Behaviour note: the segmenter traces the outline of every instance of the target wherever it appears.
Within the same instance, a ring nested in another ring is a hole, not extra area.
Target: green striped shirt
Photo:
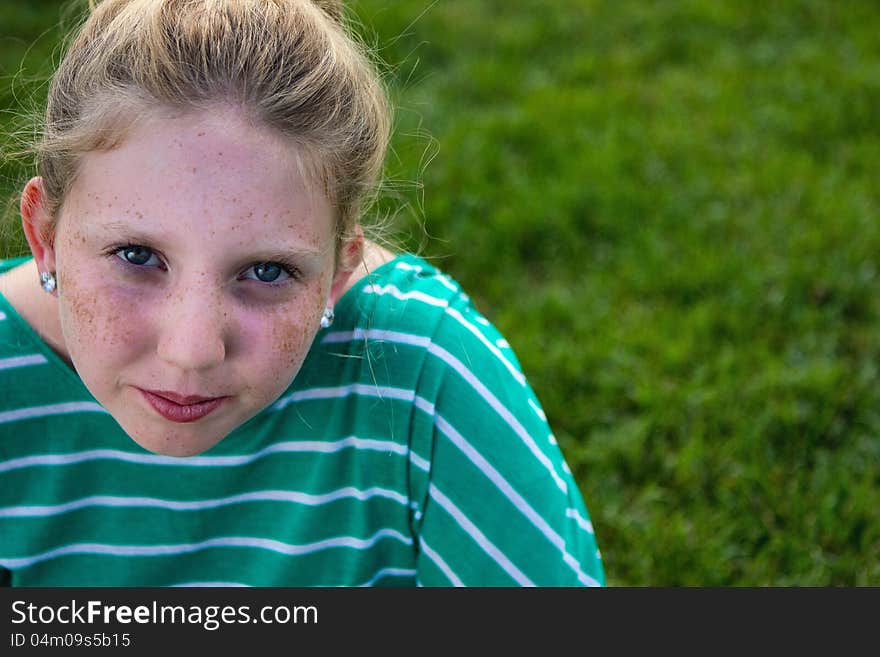
[[[72,369],[54,353],[0,295],[0,583],[15,586],[369,586],[571,586],[604,584],[602,564],[586,507],[538,403],[510,347],[494,327],[477,312],[459,285],[420,258],[405,254],[378,268],[340,298],[333,327],[320,330],[300,372],[282,396],[206,453],[183,458],[152,454],[134,443],[95,400]],[[0,272],[23,260],[0,262]]]

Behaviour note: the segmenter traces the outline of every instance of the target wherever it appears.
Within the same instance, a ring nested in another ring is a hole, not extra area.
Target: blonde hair
[[[378,71],[344,21],[341,1],[295,0],[90,0],[91,14],[74,37],[50,85],[43,137],[36,147],[39,172],[44,181],[48,211],[56,218],[76,175],[78,159],[85,152],[112,148],[121,141],[132,124],[152,108],[201,111],[217,104],[235,104],[257,123],[268,126],[304,149],[311,167],[337,211],[337,234],[342,237],[356,225],[377,184],[387,148],[391,122],[389,105]]]

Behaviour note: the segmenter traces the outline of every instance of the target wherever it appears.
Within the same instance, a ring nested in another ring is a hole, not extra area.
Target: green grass
[[[394,190],[379,209],[399,211],[403,238],[460,280],[515,348],[588,502],[611,585],[880,585],[880,247],[878,166],[880,150],[880,5],[859,0],[760,2],[596,0],[359,0],[350,3],[364,24],[363,34],[389,64],[389,83],[399,107],[394,151],[387,166]],[[6,0],[0,36],[1,103],[11,108],[10,77],[26,62],[15,86],[18,97],[41,92],[23,78],[44,73],[56,43],[60,3]],[[0,191],[11,193],[28,173],[7,165]],[[25,48],[48,29],[26,57]],[[23,245],[10,236],[7,251]]]

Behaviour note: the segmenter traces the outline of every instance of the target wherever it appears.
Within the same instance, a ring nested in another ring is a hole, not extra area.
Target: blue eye
[[[283,265],[276,263],[266,262],[257,264],[250,268],[245,272],[244,277],[258,280],[265,283],[279,282],[291,277],[290,274]]]
[[[125,262],[133,265],[144,266],[160,266],[161,262],[152,250],[145,247],[134,245],[130,245],[116,251],[116,255]]]

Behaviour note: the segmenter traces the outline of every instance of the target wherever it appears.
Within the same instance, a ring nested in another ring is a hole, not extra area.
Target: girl
[[[390,113],[377,73],[344,25],[341,4],[306,0],[105,0],[94,5],[52,80],[37,175],[25,185],[20,204],[22,224],[33,257],[4,263],[0,289],[0,581],[15,586],[108,586],[599,585],[605,579],[586,507],[514,355],[455,282],[415,255],[391,253],[365,238],[359,217],[384,161]]]

